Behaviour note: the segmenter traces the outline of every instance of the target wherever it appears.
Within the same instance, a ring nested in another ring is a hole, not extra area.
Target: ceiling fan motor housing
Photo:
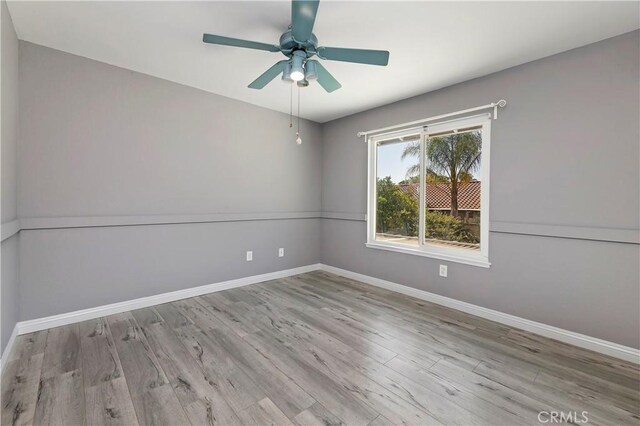
[[[298,50],[302,50],[306,53],[306,57],[309,58],[316,54],[316,50],[318,42],[317,38],[313,33],[308,41],[301,42],[297,41],[293,38],[292,31],[290,30],[281,35],[279,42],[282,53],[289,57],[291,57],[294,51]]]

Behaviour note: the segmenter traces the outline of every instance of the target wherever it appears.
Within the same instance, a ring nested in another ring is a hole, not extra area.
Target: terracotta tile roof
[[[459,184],[458,191],[458,210],[480,210],[481,181],[474,180],[474,181]],[[450,183],[428,183],[426,187],[426,196],[427,206],[432,209],[450,209],[451,200],[450,187]],[[416,198],[418,197],[419,187],[419,183],[412,183],[408,184],[400,184],[399,186],[402,191]]]

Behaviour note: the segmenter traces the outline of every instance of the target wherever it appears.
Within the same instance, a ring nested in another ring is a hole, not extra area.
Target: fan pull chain
[[[298,101],[297,110],[298,108],[297,115],[297,124],[298,132],[299,134],[300,128],[300,87],[298,87]]]
[[[297,123],[296,142],[299,146],[302,142],[302,140],[300,134],[300,88],[298,85],[298,94],[297,115]]]
[[[293,84],[291,84],[290,87],[290,121],[289,126],[291,129],[293,125],[292,123],[292,119],[293,101]]]

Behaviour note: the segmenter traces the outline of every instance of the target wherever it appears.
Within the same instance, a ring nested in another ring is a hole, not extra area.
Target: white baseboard
[[[18,334],[18,328],[16,323],[13,329],[12,333],[5,347],[0,360],[0,376],[12,352],[15,340]]]
[[[110,315],[148,307],[183,299],[271,280],[287,277],[320,269],[319,263],[305,266],[226,281],[145,297],[71,312],[42,318],[18,322],[16,326],[18,335],[29,333],[50,328],[57,327]]]
[[[320,269],[327,272],[400,293],[477,316],[509,326],[527,331],[579,347],[635,363],[640,365],[640,350],[578,333],[522,318],[425,291],[369,276],[323,264],[321,264]]]

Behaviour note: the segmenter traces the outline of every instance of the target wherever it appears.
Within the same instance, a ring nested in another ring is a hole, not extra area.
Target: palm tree
[[[473,174],[480,166],[482,140],[480,132],[475,131],[429,138],[425,151],[427,182],[440,182],[444,180],[450,184],[451,202],[451,216],[458,217],[458,188],[460,183],[469,182]],[[404,150],[401,157],[403,160],[408,157],[420,157],[420,141],[409,143]],[[407,177],[419,175],[420,163],[411,166],[407,171]]]

